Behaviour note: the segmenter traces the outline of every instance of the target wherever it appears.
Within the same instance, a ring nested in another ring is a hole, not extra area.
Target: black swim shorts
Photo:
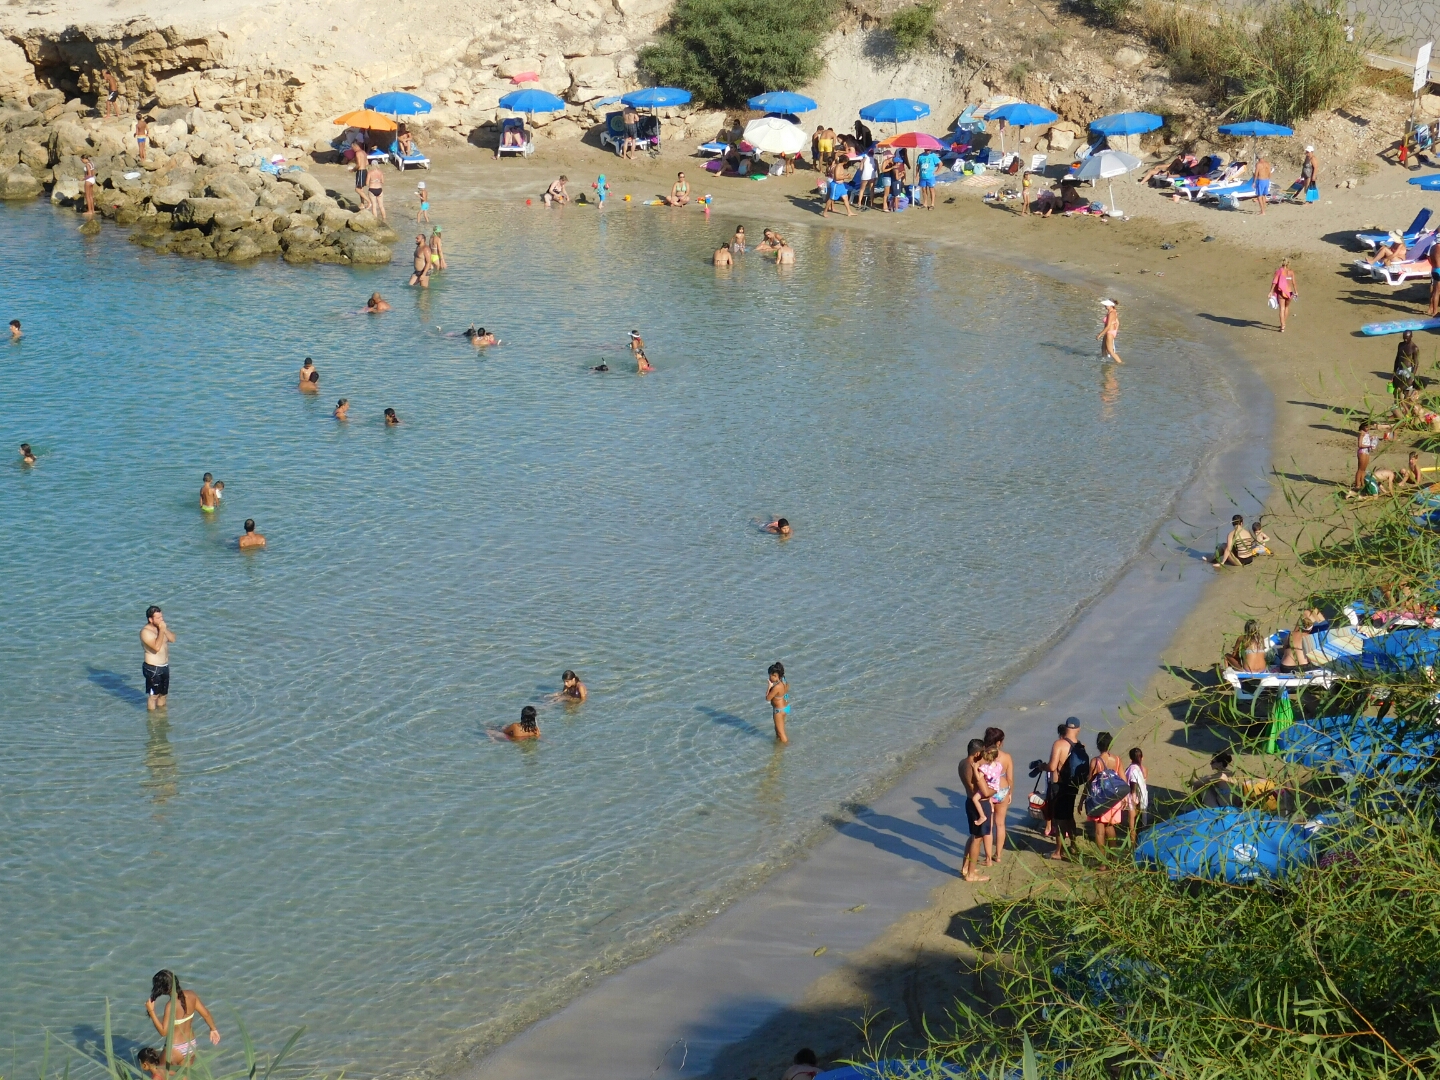
[[[168,695],[169,677],[169,666],[156,666],[146,663],[142,663],[142,672],[147,696],[164,696]]]
[[[982,819],[982,812],[975,804],[973,800],[967,798],[965,804],[970,837],[984,837],[989,835],[991,831],[991,815],[985,815]]]
[[[113,90],[108,93],[107,101],[114,102],[118,100],[119,92]]]
[[[363,169],[357,169],[356,172],[355,186],[357,190],[364,189],[367,179],[367,170]]]

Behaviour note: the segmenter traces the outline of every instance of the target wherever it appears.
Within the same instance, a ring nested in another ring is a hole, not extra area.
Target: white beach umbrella
[[[776,154],[795,154],[800,152],[809,141],[809,135],[798,125],[777,117],[763,117],[749,122],[743,132],[743,139],[762,152]]]
[[[1104,150],[1088,158],[1075,175],[1077,179],[1092,180],[1105,179],[1112,181],[1109,185],[1111,207],[1110,212],[1113,216],[1119,213],[1113,195],[1113,178],[1127,174],[1140,167],[1142,163],[1136,158],[1126,153],[1112,150]]]

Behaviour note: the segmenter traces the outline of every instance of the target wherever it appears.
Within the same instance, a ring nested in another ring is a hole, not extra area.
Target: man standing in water
[[[253,519],[247,519],[244,523],[244,533],[238,539],[238,547],[242,550],[264,547],[266,543],[265,536],[256,532],[256,525]]]
[[[214,512],[219,504],[213,485],[213,475],[207,471],[202,478],[202,486],[199,493],[199,500],[200,508],[205,512]]]
[[[167,703],[169,680],[168,644],[176,641],[176,635],[168,629],[160,607],[151,605],[146,612],[146,623],[140,632],[144,655],[142,670],[147,698],[147,710],[164,709]]]

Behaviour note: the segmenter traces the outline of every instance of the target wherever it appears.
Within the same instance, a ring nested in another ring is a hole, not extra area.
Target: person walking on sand
[[[409,279],[408,286],[418,285],[423,288],[428,288],[431,266],[428,247],[424,233],[416,235],[416,245],[413,260],[414,271]]]
[[[1317,190],[1318,197],[1318,164],[1315,154],[1315,149],[1313,145],[1306,145],[1300,175],[1301,184],[1298,200],[1303,204],[1310,202],[1309,194],[1310,190]]]
[[[1010,754],[1004,750],[1005,732],[997,727],[988,727],[983,735],[987,753],[980,769],[994,791],[991,801],[993,820],[989,847],[987,853],[989,863],[998,865],[1003,853],[1006,836],[1006,816],[1011,805],[1014,782],[1014,762]]]
[[[1057,860],[1065,859],[1064,842],[1068,837],[1073,852],[1076,834],[1075,808],[1081,785],[1088,773],[1089,763],[1088,754],[1079,739],[1080,724],[1078,718],[1071,716],[1065,722],[1063,731],[1053,744],[1047,766],[1050,781],[1047,797],[1047,812],[1052,823],[1056,848],[1050,857]]]
[[[1148,776],[1143,763],[1143,750],[1137,747],[1128,750],[1129,763],[1124,774],[1131,787],[1131,793],[1127,815],[1131,846],[1135,845],[1139,826],[1143,824],[1148,810],[1149,801],[1148,788]]]
[[[144,679],[148,711],[165,708],[167,703],[170,671],[169,666],[168,645],[176,641],[176,635],[167,627],[160,607],[152,605],[146,610],[146,622],[139,633],[145,655],[142,664],[142,675]]]
[[[88,155],[82,155],[80,159],[84,170],[83,183],[86,209],[85,216],[93,218],[95,211],[95,201],[97,181],[97,172],[93,162]]]
[[[370,168],[367,173],[367,183],[371,204],[370,208],[375,217],[383,221],[388,221],[383,201],[383,194],[384,182],[382,168]]]
[[[221,1036],[210,1012],[195,992],[183,990],[174,972],[165,968],[153,975],[151,992],[146,1004],[146,1010],[157,1032],[168,1039],[173,1025],[170,1065],[180,1064],[195,1054],[198,1044],[193,1028],[193,1020],[197,1012],[208,1026],[210,1043],[216,1046],[220,1044]],[[162,997],[168,998],[163,1012],[157,1014],[156,1004]]]
[[[1279,313],[1279,332],[1283,333],[1286,329],[1290,304],[1297,294],[1295,277],[1290,265],[1290,258],[1283,258],[1272,279],[1270,294]]]
[[[1102,356],[1118,364],[1124,363],[1115,350],[1115,342],[1120,326],[1120,318],[1118,312],[1118,305],[1116,301],[1107,298],[1099,300],[1104,310],[1104,321],[1101,331],[1096,335],[1096,339],[1102,341]]]
[[[1387,442],[1394,436],[1389,425],[1373,425],[1367,420],[1360,423],[1357,433],[1357,466],[1352,489],[1357,492],[1362,491],[1372,455],[1382,438]]]
[[[143,115],[137,115],[134,134],[137,146],[137,160],[142,163],[145,161],[149,136],[147,118]]]
[[[1266,211],[1266,205],[1270,193],[1273,173],[1272,163],[1262,153],[1258,153],[1253,175],[1254,186],[1259,213],[1263,216]]]
[[[1098,814],[1087,814],[1094,830],[1095,843],[1102,849],[1109,847],[1117,837],[1117,827],[1121,822],[1129,800],[1128,794],[1111,807]],[[1119,778],[1123,767],[1119,758],[1109,751],[1114,737],[1108,732],[1101,732],[1096,735],[1097,756],[1090,761],[1087,781],[1092,785],[1106,774],[1112,772]]]
[[[783,744],[788,744],[785,723],[790,711],[790,706],[787,701],[788,689],[783,664],[777,661],[770,666],[767,671],[768,682],[765,696],[772,709],[772,717],[777,741]]]
[[[980,768],[985,752],[984,740],[973,739],[968,742],[966,757],[959,763],[958,774],[966,795],[965,806],[968,829],[968,837],[961,872],[962,879],[968,882],[984,882],[990,879],[977,873],[977,865],[980,852],[987,851],[991,834],[992,800],[994,793]]]

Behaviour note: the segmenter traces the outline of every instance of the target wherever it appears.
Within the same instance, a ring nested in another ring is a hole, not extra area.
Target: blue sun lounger
[[[1432,211],[1427,207],[1418,212],[1415,218],[1410,225],[1402,234],[1406,246],[1413,246],[1424,231],[1432,215]],[[1355,233],[1358,242],[1367,249],[1374,250],[1384,243],[1389,243],[1389,232],[1384,232]]]
[[[389,151],[390,159],[400,171],[416,167],[428,169],[431,163],[429,158],[420,151],[417,144],[409,155],[404,155],[399,151],[398,139],[392,142]]]

